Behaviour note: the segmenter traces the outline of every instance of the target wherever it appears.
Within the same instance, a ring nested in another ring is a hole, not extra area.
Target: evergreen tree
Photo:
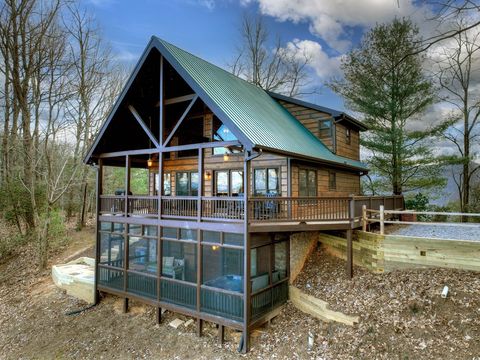
[[[444,181],[440,175],[441,169],[439,162],[432,152],[431,144],[427,141],[444,128],[444,124],[433,127],[420,121],[425,110],[434,102],[435,96],[431,81],[424,74],[422,68],[422,55],[416,54],[416,44],[420,43],[417,29],[408,19],[396,19],[388,24],[379,24],[367,33],[358,48],[351,51],[344,59],[341,66],[344,73],[344,79],[331,82],[329,86],[336,92],[344,97],[349,108],[363,115],[365,123],[370,129],[363,138],[362,144],[369,152],[369,163],[375,175],[379,176],[394,194],[401,194],[406,191],[429,188],[442,185]]]

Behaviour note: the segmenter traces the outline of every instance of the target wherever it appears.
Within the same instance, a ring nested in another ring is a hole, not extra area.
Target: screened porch
[[[222,318],[240,325],[244,319],[245,283],[244,258],[245,254],[243,234],[212,231],[204,231],[146,225],[126,224],[110,222],[100,222],[100,260],[98,266],[98,286],[100,290],[115,292],[128,297],[138,297],[158,306],[168,308],[181,308],[183,312],[208,319]],[[252,234],[250,255],[251,322],[255,321],[286,301],[288,296],[289,237],[281,234]]]

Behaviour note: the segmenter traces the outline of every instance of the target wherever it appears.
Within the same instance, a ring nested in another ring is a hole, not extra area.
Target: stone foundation
[[[319,238],[320,232],[302,232],[290,235],[290,283],[294,283],[293,282],[301,271],[308,257],[315,249],[317,245]]]

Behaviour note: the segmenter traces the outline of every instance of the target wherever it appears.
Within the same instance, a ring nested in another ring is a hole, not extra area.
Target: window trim
[[[198,174],[198,171],[194,170],[185,170],[183,171],[176,171],[175,174],[175,196],[198,196],[198,192],[200,191],[199,187],[197,190],[197,195],[192,195],[191,179],[191,175],[194,174]],[[178,195],[178,188],[177,184],[178,174],[182,174],[180,173],[187,173],[188,175],[188,195]]]
[[[256,188],[256,170],[266,170],[266,193],[268,193],[271,191],[268,189],[269,177],[269,171],[267,170],[275,169],[277,172],[277,186],[276,193],[277,191],[277,196],[281,196],[281,167],[279,166],[258,166],[252,168],[253,178],[252,177],[253,182],[252,187],[253,192],[253,196],[263,196],[263,194],[261,194],[257,193]]]
[[[214,196],[219,196],[217,192],[217,173],[220,172],[227,172],[228,174],[228,185],[227,183],[228,191],[228,197],[232,197],[232,190],[231,186],[232,182],[232,172],[240,172],[242,175],[242,188],[243,186],[243,180],[244,178],[243,169],[239,168],[235,168],[233,169],[228,169],[214,170],[213,173],[213,190]]]
[[[333,137],[333,130],[334,122],[331,120],[333,119],[320,119],[318,122],[318,129],[320,133],[323,130],[329,130],[328,136],[331,137]],[[328,127],[322,126],[322,124],[326,123],[326,122],[330,123]]]
[[[317,197],[318,195],[318,169],[309,167],[299,167],[298,170],[298,196],[301,197]],[[315,194],[311,196],[308,187],[308,175],[312,170],[315,174]],[[306,189],[307,195],[300,195],[301,190],[300,187],[300,174],[301,170],[306,171]]]

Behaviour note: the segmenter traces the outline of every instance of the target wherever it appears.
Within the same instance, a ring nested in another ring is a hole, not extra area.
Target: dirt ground
[[[67,312],[82,308],[85,304],[66,295],[52,284],[49,271],[38,273],[32,248],[27,245],[19,255],[0,265],[0,359],[48,359],[52,358],[99,359],[310,359],[472,359],[480,356],[480,273],[445,270],[416,270],[375,276],[355,268],[355,278],[352,282],[344,278],[344,262],[317,251],[313,255],[295,284],[303,290],[331,303],[331,308],[360,316],[360,323],[353,327],[320,321],[302,313],[289,303],[269,327],[255,331],[252,337],[252,351],[246,355],[239,354],[236,350],[241,333],[227,329],[226,343],[222,346],[217,342],[215,325],[207,323],[203,338],[195,336],[195,324],[174,329],[167,324],[175,318],[187,320],[184,316],[166,312],[161,325],[156,326],[154,308],[132,302],[129,314],[121,313],[122,301],[114,296],[106,296],[99,305],[78,315],[68,316]],[[92,253],[91,246],[94,235],[92,229],[79,233],[72,233],[71,244],[52,256],[52,263],[59,263],[69,258]],[[445,283],[452,289],[448,300],[440,299],[440,292]],[[315,345],[312,351],[306,350],[309,331],[315,336]]]

